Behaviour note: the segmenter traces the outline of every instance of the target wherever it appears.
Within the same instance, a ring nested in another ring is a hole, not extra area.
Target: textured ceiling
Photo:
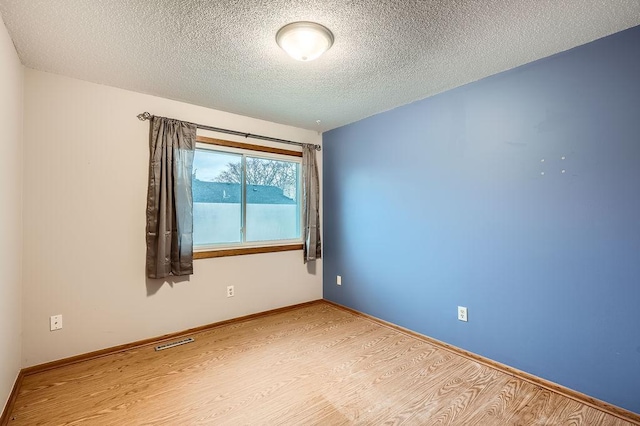
[[[23,62],[27,67],[309,129],[326,130],[402,105],[640,24],[640,0],[312,0],[102,0],[0,0],[0,12]],[[297,20],[313,20],[330,28],[335,36],[334,46],[318,60],[306,63],[291,60],[275,43],[275,34],[282,25]]]

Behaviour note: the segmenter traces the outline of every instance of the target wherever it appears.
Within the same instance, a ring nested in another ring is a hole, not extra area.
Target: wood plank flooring
[[[615,426],[632,425],[617,418],[390,328],[323,302],[288,311],[219,327],[196,334],[194,343],[159,352],[148,346],[26,376],[19,391],[8,425],[352,425],[608,425]]]

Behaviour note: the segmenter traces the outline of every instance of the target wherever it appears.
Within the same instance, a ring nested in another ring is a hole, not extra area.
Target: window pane
[[[246,240],[254,242],[272,240],[287,240],[300,238],[299,176],[300,170],[299,163],[295,162],[250,157],[246,157],[246,177],[247,181],[246,196],[247,201],[246,212]]]
[[[242,241],[241,229],[242,225],[241,199],[242,155],[200,149],[196,149],[194,158],[193,183],[193,246],[198,246],[225,243],[238,243]]]

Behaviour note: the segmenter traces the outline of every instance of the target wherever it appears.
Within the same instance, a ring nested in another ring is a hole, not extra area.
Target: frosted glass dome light
[[[317,23],[304,21],[299,21],[288,24],[284,26],[277,32],[276,37],[277,44],[294,59],[301,61],[310,61],[319,57],[332,46],[334,39],[332,32],[327,28]]]

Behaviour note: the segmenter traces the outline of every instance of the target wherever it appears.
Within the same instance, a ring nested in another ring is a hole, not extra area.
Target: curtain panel
[[[153,116],[150,125],[150,157],[146,220],[146,272],[148,278],[162,278],[172,275],[176,276],[193,274],[193,235],[192,169],[195,147],[196,125],[166,118]]]
[[[319,180],[315,147],[312,145],[303,145],[302,168],[303,190],[303,224],[304,228],[303,239],[303,249],[304,263],[321,258],[321,235],[319,215]]]

